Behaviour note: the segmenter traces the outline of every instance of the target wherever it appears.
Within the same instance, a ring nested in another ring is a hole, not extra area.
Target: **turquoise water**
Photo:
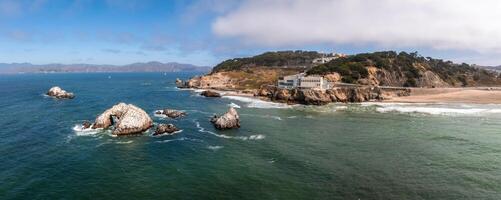
[[[0,199],[501,199],[501,105],[359,104],[346,105],[337,104],[320,107],[288,106],[239,98],[227,98],[213,99],[201,97],[194,91],[176,89],[173,83],[176,77],[186,78],[195,74],[126,73],[120,74],[97,73],[91,74],[0,75]],[[87,132],[79,130],[77,125],[86,120],[93,120],[99,113],[119,102],[133,103],[149,113],[156,123],[173,123],[184,131],[174,136],[151,137],[149,132],[138,136],[113,137],[106,131]],[[214,113],[224,112],[230,105],[239,106],[242,129],[217,132],[208,121]],[[74,100],[56,100],[42,94],[55,84],[77,94]],[[176,120],[155,117],[152,112],[163,107],[188,111],[188,117]]]

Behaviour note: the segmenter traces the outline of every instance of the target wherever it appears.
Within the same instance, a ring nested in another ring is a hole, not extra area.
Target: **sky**
[[[0,0],[0,63],[27,62],[38,64],[60,63],[117,64],[152,61],[189,63],[199,65],[212,66],[228,58],[251,56],[267,51],[290,50],[310,50],[351,54],[387,50],[418,52],[422,55],[473,64],[488,65],[501,65],[501,1],[495,0],[468,1],[463,0],[257,0]]]

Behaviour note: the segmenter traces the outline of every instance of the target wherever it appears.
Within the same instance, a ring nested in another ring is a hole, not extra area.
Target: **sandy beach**
[[[465,103],[488,104],[501,104],[501,88],[412,88],[411,91],[411,96],[401,97],[396,97],[384,102],[416,103]]]

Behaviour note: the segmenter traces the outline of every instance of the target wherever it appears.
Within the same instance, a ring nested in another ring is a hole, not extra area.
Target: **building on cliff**
[[[324,77],[320,76],[307,76],[303,73],[299,73],[301,74],[297,74],[288,76],[280,77],[278,81],[278,86],[279,88],[290,89],[321,89],[319,90],[331,89],[333,84],[325,79]]]
[[[324,64],[329,62],[335,59],[343,57],[347,57],[346,56],[345,54],[334,53],[330,53],[332,54],[323,54],[323,56],[322,57],[313,59],[312,63],[315,64]]]

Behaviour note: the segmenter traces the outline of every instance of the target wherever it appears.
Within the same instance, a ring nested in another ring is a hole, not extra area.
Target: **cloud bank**
[[[374,45],[386,47],[420,47],[437,49],[468,50],[480,52],[492,51],[501,52],[501,0],[485,0],[479,1],[461,0],[319,0],[250,0],[245,2],[237,9],[217,18],[212,25],[212,30],[217,36],[240,39],[245,43],[254,43],[267,46],[287,46],[294,45],[327,44]]]

